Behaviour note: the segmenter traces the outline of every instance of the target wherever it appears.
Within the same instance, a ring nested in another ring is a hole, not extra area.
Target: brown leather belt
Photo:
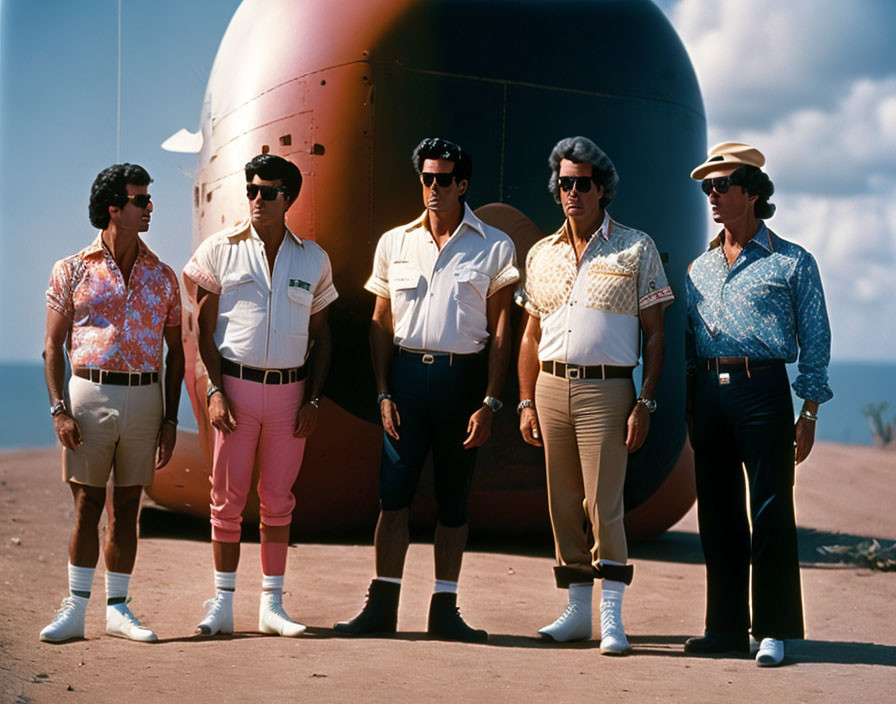
[[[160,377],[158,371],[146,372],[128,372],[110,371],[96,368],[76,367],[73,370],[73,374],[80,378],[86,379],[94,383],[124,386],[141,386],[156,383]]]
[[[541,371],[560,377],[570,379],[598,379],[631,378],[634,367],[611,365],[596,365],[592,366],[574,365],[552,361],[545,361],[541,363]]]
[[[408,355],[424,364],[431,365],[437,362],[446,363],[451,366],[456,362],[467,360],[475,359],[481,356],[481,353],[462,353],[430,352],[413,350],[399,346],[399,355]]]
[[[307,375],[307,364],[300,367],[285,369],[262,369],[244,365],[222,358],[221,363],[221,372],[226,375],[241,379],[260,383],[277,385],[293,383],[305,379]]]
[[[716,358],[701,360],[700,366],[705,366],[707,371],[730,372],[744,371],[748,372],[778,366],[783,366],[785,362],[779,359],[752,359],[748,357],[729,357],[727,358]]]

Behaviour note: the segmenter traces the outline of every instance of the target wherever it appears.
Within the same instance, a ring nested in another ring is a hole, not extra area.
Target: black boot
[[[701,637],[694,637],[687,640],[684,647],[685,653],[697,655],[713,655],[727,653],[749,653],[749,640],[746,631],[735,632],[705,631],[705,635]]]
[[[457,593],[440,592],[432,595],[430,606],[428,622],[428,633],[440,639],[478,643],[486,642],[488,635],[486,631],[470,628],[463,620],[456,605]]]
[[[351,621],[335,623],[334,630],[338,633],[348,635],[362,635],[395,633],[397,625],[397,615],[400,591],[400,584],[374,579],[370,584],[365,605],[361,612]]]

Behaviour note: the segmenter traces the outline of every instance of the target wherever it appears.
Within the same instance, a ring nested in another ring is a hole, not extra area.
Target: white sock
[[[569,602],[571,603],[575,602],[590,607],[592,603],[593,585],[592,581],[585,583],[571,583],[569,586]]]
[[[227,601],[232,602],[236,584],[236,571],[230,572],[220,572],[216,570],[214,573],[214,579],[217,595]]]
[[[458,582],[446,580],[436,579],[434,586],[434,593],[457,593],[458,586]]]
[[[105,579],[107,603],[114,599],[117,603],[121,603],[127,597],[129,588],[130,574],[124,573],[119,573],[106,571]]]
[[[378,576],[374,579],[381,581],[401,585],[402,581],[402,578],[398,578],[384,577]]]
[[[280,575],[272,576],[263,574],[262,589],[265,592],[278,592],[282,593],[284,582],[284,575]]]
[[[622,600],[626,585],[624,582],[612,580],[604,579],[602,586],[602,599],[609,600]]]
[[[70,595],[86,599],[90,596],[92,588],[92,584],[95,568],[79,567],[68,563],[68,570]]]

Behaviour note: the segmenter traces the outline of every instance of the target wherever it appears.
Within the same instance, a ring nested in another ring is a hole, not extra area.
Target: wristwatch
[[[317,409],[319,409],[320,405],[320,400],[321,400],[319,396],[313,396],[309,399],[308,403],[312,406]]]
[[[384,400],[391,400],[392,398],[390,394],[386,392],[377,395],[377,406],[381,405]]]
[[[639,397],[636,402],[644,405],[651,414],[655,412],[657,408],[657,403],[655,399],[647,399],[643,397]]]
[[[50,413],[51,417],[54,417],[60,413],[67,413],[67,408],[64,399],[61,399],[56,403],[50,406]]]
[[[517,413],[521,414],[524,409],[529,408],[534,408],[535,405],[533,399],[524,399],[520,401],[517,407]]]
[[[497,398],[492,396],[485,396],[482,403],[486,406],[493,412],[497,412],[503,407],[503,403]]]

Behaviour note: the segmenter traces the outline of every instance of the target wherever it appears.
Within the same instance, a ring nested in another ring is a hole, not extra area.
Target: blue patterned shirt
[[[730,269],[725,256],[721,235],[710,244],[710,248],[692,263],[686,281],[688,321],[686,339],[686,358],[688,370],[693,372],[697,360],[726,357],[747,357],[758,360],[780,359],[789,363],[795,361],[799,352],[798,375],[792,387],[800,398],[822,403],[834,396],[828,384],[827,368],[830,358],[831,334],[819,272],[814,257],[803,248],[777,236],[763,222],[755,236],[748,241]]]

